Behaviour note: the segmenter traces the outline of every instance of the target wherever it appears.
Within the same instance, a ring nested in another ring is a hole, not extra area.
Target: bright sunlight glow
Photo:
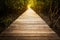
[[[31,4],[30,4],[26,7],[30,8],[31,6]]]
[[[28,3],[27,8],[32,8],[30,7],[34,6],[35,2],[35,0],[29,0]]]

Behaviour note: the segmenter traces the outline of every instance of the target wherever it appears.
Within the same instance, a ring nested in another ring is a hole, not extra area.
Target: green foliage
[[[23,7],[27,2],[27,0],[5,0],[5,4],[9,7],[14,8],[12,9],[16,8],[14,9],[19,9],[23,8]]]
[[[0,19],[3,21],[0,22],[0,26],[2,23],[3,27],[8,27],[12,21],[12,19],[8,18],[4,18],[6,19]]]

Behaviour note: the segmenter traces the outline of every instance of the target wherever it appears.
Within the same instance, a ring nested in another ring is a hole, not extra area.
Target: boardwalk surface
[[[47,24],[44,20],[31,9],[29,9],[26,11],[13,22],[5,31],[4,30],[0,36],[0,40],[60,40],[58,36]]]

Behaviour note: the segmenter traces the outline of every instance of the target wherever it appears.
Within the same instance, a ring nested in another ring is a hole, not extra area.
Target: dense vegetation
[[[60,16],[59,12],[60,14],[59,10],[60,12],[59,3],[60,5],[59,0],[35,0],[37,1],[36,5],[37,6],[32,8],[45,20],[50,27],[58,29],[56,28],[59,28],[60,24],[59,26],[60,22],[59,19],[60,21]]]
[[[0,31],[1,31],[8,27],[16,18],[24,12],[27,8],[27,1],[25,0],[0,0]]]
[[[59,2],[58,2],[59,0],[39,0],[39,1],[37,0],[38,1],[38,4],[37,4],[37,10],[36,10],[37,12],[40,13],[41,11],[42,15],[40,14],[40,16],[42,16],[44,20],[44,15],[45,17],[48,17],[47,19],[48,19],[48,20],[45,19],[47,23],[49,24],[52,28],[56,28],[56,29],[60,27],[59,23],[60,24],[60,21],[59,20],[60,20],[60,14],[59,14],[60,12],[59,11],[60,11],[60,8],[59,8]],[[48,23],[48,20],[49,20],[49,23]],[[39,1],[41,2],[40,4]],[[39,7],[39,6],[41,6]],[[41,7],[41,8],[40,7]],[[40,9],[39,8],[40,8]],[[39,11],[38,11],[39,10]],[[42,15],[43,15],[43,16]]]

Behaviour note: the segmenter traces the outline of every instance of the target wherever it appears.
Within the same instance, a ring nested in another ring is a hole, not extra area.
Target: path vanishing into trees
[[[0,38],[2,40],[60,40],[60,38],[58,36],[48,25],[37,13],[30,8],[28,9],[20,16],[9,26],[6,30],[1,33]]]

